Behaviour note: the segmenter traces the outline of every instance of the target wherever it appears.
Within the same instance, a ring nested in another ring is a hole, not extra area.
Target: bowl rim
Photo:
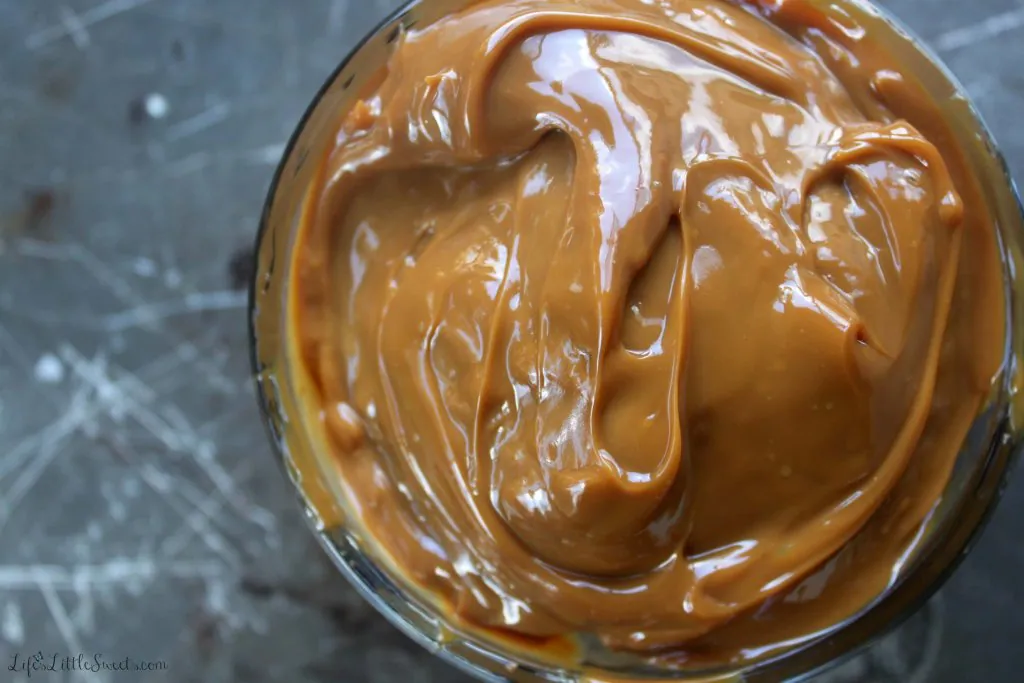
[[[1024,445],[1020,429],[1008,401],[999,415],[975,478],[974,490],[965,490],[957,507],[982,506],[972,514],[951,514],[944,544],[921,548],[914,567],[851,617],[793,648],[730,671],[729,678],[707,678],[709,672],[679,672],[681,677],[641,678],[650,681],[722,680],[767,681],[779,680],[806,681],[858,655],[917,613],[943,586],[975,546],[996,509]],[[366,577],[352,566],[349,552],[362,553],[361,549],[336,538],[318,522],[319,513],[296,480],[288,464],[289,456],[273,426],[274,408],[262,377],[266,374],[260,360],[260,341],[257,325],[262,271],[256,266],[248,284],[247,309],[248,356],[261,420],[277,461],[300,504],[306,524],[340,573],[375,610],[412,640],[452,666],[482,681],[509,681],[507,668],[501,664],[487,670],[444,647],[379,596]],[[308,104],[289,137],[267,190],[254,242],[253,256],[256,260],[271,229],[272,210],[288,164],[313,115],[353,58],[373,40],[402,26],[407,12],[434,0],[405,0],[364,34],[330,72]],[[922,55],[963,101],[981,143],[991,152],[1019,218],[1024,222],[1024,202],[993,133],[960,81],[933,49],[890,10],[870,0],[842,0],[876,16]],[[1022,295],[1011,287],[1008,264],[1003,266],[1008,350],[1004,358],[1002,395],[1007,395],[1021,360],[1008,343],[1016,340],[1014,305]],[[469,632],[452,627],[473,649],[493,660],[516,661],[512,652],[495,650],[492,641],[481,641]],[[781,666],[795,659],[807,662],[789,677]],[[1001,230],[996,233],[1004,261],[1012,260]],[[542,671],[553,676],[543,680],[562,681],[566,672]],[[395,581],[369,557],[369,563],[391,583]],[[600,674],[610,682],[622,673]],[[440,614],[433,617],[448,623]]]

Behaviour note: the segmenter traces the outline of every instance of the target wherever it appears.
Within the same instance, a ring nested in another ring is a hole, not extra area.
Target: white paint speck
[[[21,645],[24,641],[24,626],[19,605],[13,601],[9,601],[4,606],[2,617],[0,620],[0,631],[7,642],[16,645]]]
[[[157,120],[165,118],[169,111],[169,104],[166,98],[161,93],[152,93],[145,98],[144,105],[146,113],[152,119]]]
[[[150,278],[156,275],[157,271],[157,265],[152,259],[144,257],[138,257],[133,264],[133,271],[138,277]]]
[[[181,286],[183,279],[181,272],[173,267],[164,272],[164,282],[165,286],[171,289],[176,289]]]
[[[63,380],[65,372],[63,364],[58,357],[51,353],[46,353],[37,360],[34,370],[35,377],[38,382],[48,384],[55,384],[59,383]]]

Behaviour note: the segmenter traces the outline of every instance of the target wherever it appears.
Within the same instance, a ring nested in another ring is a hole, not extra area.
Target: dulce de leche
[[[387,67],[340,116],[334,145],[325,151],[294,248],[292,334],[306,382],[307,413],[321,423],[346,503],[378,557],[459,626],[540,642],[582,637],[684,666],[744,662],[812,638],[859,611],[891,585],[924,539],[970,425],[990,393],[1005,338],[1003,271],[993,220],[942,109],[890,53],[874,45],[865,14],[806,0],[482,0],[397,35]]]

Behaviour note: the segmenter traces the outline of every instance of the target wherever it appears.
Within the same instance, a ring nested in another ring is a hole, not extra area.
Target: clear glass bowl
[[[332,143],[341,117],[383,66],[401,29],[428,23],[466,4],[470,0],[414,0],[389,17],[351,52],[317,94],[294,133],[270,187],[257,238],[257,266],[249,300],[251,358],[262,412],[272,445],[295,487],[315,535],[340,571],[377,610],[412,639],[454,665],[484,681],[702,680],[781,681],[807,678],[839,662],[888,632],[917,610],[936,591],[968,551],[998,499],[1022,441],[1024,398],[1020,396],[1024,278],[1021,262],[1024,221],[1015,188],[991,136],[959,84],[921,42],[888,15],[860,0],[843,0],[878,19],[872,30],[890,32],[891,47],[938,101],[948,101],[952,126],[979,178],[997,223],[1006,261],[1004,276],[1009,308],[1004,369],[991,400],[972,426],[925,543],[891,588],[863,610],[818,639],[741,670],[686,672],[609,665],[615,658],[594,656],[578,670],[559,669],[476,632],[461,631],[373,558],[373,543],[362,539],[358,521],[345,515],[344,502],[332,493],[331,474],[321,466],[317,443],[305,426],[289,359],[286,319],[291,248],[309,188],[322,152]]]

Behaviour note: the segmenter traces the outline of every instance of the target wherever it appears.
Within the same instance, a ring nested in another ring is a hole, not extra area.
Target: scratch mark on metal
[[[90,397],[87,389],[81,388],[73,394],[69,405],[65,412],[49,425],[24,439],[14,446],[0,465],[0,480],[9,473],[17,471],[19,475],[3,495],[0,510],[0,530],[4,527],[10,516],[26,493],[34,486],[48,466],[60,452],[65,441],[76,431],[95,418],[102,410]]]
[[[10,316],[53,327],[66,327],[82,329],[99,329],[96,325],[92,323],[85,317],[73,317],[50,311],[31,308],[27,310],[19,310],[11,306],[9,302],[1,302],[0,311]]]
[[[158,411],[148,408],[155,400],[151,389],[124,369],[120,370],[121,376],[117,382],[110,377],[106,361],[101,357],[91,360],[85,358],[68,344],[59,349],[61,357],[75,375],[106,408],[107,412],[117,421],[129,416],[171,452],[200,456],[212,444],[200,438],[180,410],[170,404]],[[189,512],[201,506],[208,496],[186,480],[172,478],[153,464],[140,462],[136,469],[143,481],[158,494],[181,516],[183,521],[229,566],[237,564],[225,540],[213,530],[213,519],[195,519]],[[220,492],[237,508],[248,513],[250,519],[261,526],[269,522],[273,530],[273,516],[267,511],[244,502],[224,479],[230,477],[208,463],[200,464]],[[119,455],[129,461],[139,461],[142,456],[134,454],[130,449],[120,447],[115,443]]]
[[[970,25],[954,29],[941,34],[934,39],[933,43],[939,52],[945,52],[957,50],[1014,30],[1024,25],[1024,6],[985,18],[980,21]]]
[[[158,554],[163,557],[173,557],[183,549],[191,536],[190,532],[201,533],[201,523],[213,520],[230,499],[235,503],[234,507],[263,529],[273,544],[277,530],[274,515],[261,506],[250,506],[238,496],[234,486],[248,478],[250,471],[249,460],[244,463],[228,474],[218,466],[220,473],[215,473],[211,478],[225,478],[230,482],[231,494],[225,493],[220,486],[222,497],[209,496],[198,504],[185,520],[187,522],[177,532],[167,538],[159,548]],[[243,413],[239,408],[245,405],[236,403],[234,408],[226,411],[216,418],[200,426],[195,432],[197,436],[218,429],[231,419]],[[200,447],[196,456],[203,455],[204,448]]]
[[[241,162],[260,166],[265,165],[276,165],[282,159],[287,143],[277,143],[246,150],[213,154],[204,151],[195,153],[179,159],[167,162],[163,165],[163,171],[166,176],[173,179],[178,179],[216,165],[223,166]]]
[[[18,646],[24,642],[24,624],[19,604],[14,600],[10,599],[5,603],[3,612],[2,621],[0,621],[0,633],[7,642]]]
[[[81,409],[85,404],[79,402],[75,416],[71,417],[66,427],[58,431],[51,432],[52,436],[43,443],[36,451],[25,467],[21,469],[19,475],[0,499],[1,504],[0,511],[0,531],[4,528],[11,515],[16,509],[25,496],[40,479],[47,468],[61,452],[61,447],[66,439],[79,425]]]
[[[215,561],[157,561],[151,557],[120,557],[101,564],[84,564],[73,567],[45,564],[13,565],[0,565],[0,590],[30,590],[45,586],[53,590],[72,590],[77,586],[120,585],[127,581],[148,581],[167,578],[191,579],[200,578],[213,579],[224,575],[224,567]]]
[[[86,359],[69,345],[65,344],[60,348],[60,354],[64,361],[85,386],[91,388],[101,403],[105,405],[110,416],[117,422],[123,421],[126,416],[130,416],[169,449],[185,451],[195,447],[194,440],[186,430],[172,426],[168,421],[149,409],[147,405],[153,402],[154,392],[128,371],[120,369],[120,381],[113,380],[108,372],[106,360],[101,356],[93,360]]]
[[[221,349],[206,354],[207,361],[204,368],[209,387],[223,394],[231,396],[239,394],[240,389],[239,382],[225,374],[224,368],[231,355],[228,351]]]
[[[980,101],[987,98],[999,85],[999,78],[991,74],[987,74],[977,79],[965,84],[964,87],[975,101]]]
[[[110,267],[81,245],[77,245],[76,258],[98,281],[106,286],[108,290],[126,305],[141,307],[149,305],[143,298],[138,295],[136,289]],[[218,376],[219,368],[212,367],[203,357],[197,355],[195,361],[199,369],[214,377]],[[150,324],[154,330],[163,332],[170,340],[176,343],[188,342],[171,332],[164,330],[157,320]],[[177,274],[176,270],[170,268],[164,276],[168,277],[173,273]],[[241,302],[233,308],[240,308],[245,306],[245,302]],[[240,293],[232,292],[236,297]]]
[[[92,360],[85,359],[71,344],[63,343],[59,349],[59,355],[86,388],[91,389],[110,415],[116,421],[123,421],[124,417],[141,405],[152,402],[157,392],[141,381],[135,374],[118,367],[119,378],[115,381],[111,376],[106,358],[100,354]]]
[[[78,19],[78,24],[83,30],[113,17],[151,2],[153,0],[110,0],[82,13]],[[62,18],[58,24],[42,29],[28,36],[25,43],[26,47],[33,49],[38,49],[72,34]]]
[[[109,291],[126,304],[138,303],[144,300],[137,293],[137,289],[119,275],[93,253],[78,243],[76,249],[76,259],[99,282],[107,287]]]
[[[180,178],[203,170],[211,166],[214,162],[214,158],[208,153],[204,151],[189,155],[181,159],[169,162],[164,166],[164,171],[167,176],[171,178]]]
[[[225,505],[225,499],[221,497],[207,496],[185,519],[185,524],[174,533],[166,538],[157,551],[158,556],[172,559],[185,548],[193,533],[200,534],[199,528],[212,522]],[[230,475],[237,480],[243,477],[242,466]]]
[[[247,402],[241,401],[233,403],[231,408],[212,420],[201,425],[197,428],[197,433],[201,435],[207,435],[216,432],[221,429],[232,420],[244,416],[248,421],[251,417],[254,407]]]
[[[242,152],[239,156],[242,160],[252,163],[258,164],[275,165],[281,161],[287,144],[283,142],[276,144],[272,144]]]
[[[183,505],[177,498],[171,495],[171,481],[167,475],[152,465],[146,464],[138,469],[141,479],[159,495],[181,516],[184,526],[190,529],[221,561],[224,568],[237,568],[238,561],[228,543],[215,527],[213,518],[208,515],[194,515],[193,511],[203,508],[202,496],[196,496],[188,489],[176,490],[177,495],[186,501]],[[197,504],[193,501],[197,498],[201,501]],[[176,482],[175,487],[179,486],[181,482]]]
[[[77,597],[77,604],[74,612],[71,616],[74,623],[80,628],[90,631],[95,630],[95,603],[92,587],[89,583],[76,576],[72,581],[73,589]]]
[[[16,240],[13,245],[14,250],[18,255],[56,261],[62,261],[77,260],[78,254],[77,245],[55,244],[27,238]]]
[[[907,683],[925,683],[932,679],[932,674],[942,652],[945,615],[945,607],[941,593],[931,599],[924,608],[930,617],[927,638],[920,664]]]
[[[67,612],[52,584],[37,582],[38,587],[45,603],[53,619],[55,625],[70,653],[84,652],[78,633]],[[86,671],[80,671],[81,675],[85,680],[96,681],[103,681],[107,678],[99,676],[96,672]]]
[[[239,493],[232,477],[215,461],[213,452],[200,448],[195,461],[206,474],[215,487],[234,510],[255,524],[267,533],[272,533],[276,528],[274,515],[264,507],[246,500]],[[205,442],[211,446],[212,442]]]
[[[5,350],[10,356],[21,368],[27,374],[34,371],[33,365],[27,352],[17,341],[4,326],[0,323],[0,349]],[[2,478],[2,468],[0,468],[0,478]]]
[[[347,15],[349,6],[349,0],[333,0],[329,8],[328,15],[328,26],[332,31],[336,30],[342,26]]]
[[[12,472],[20,471],[22,484],[12,485],[8,490],[3,511],[0,515],[0,526],[12,510],[10,494],[31,481],[30,477],[35,476],[36,463],[25,467],[25,462],[34,454],[41,453],[43,457],[36,457],[36,462],[55,456],[57,447],[75,432],[96,418],[106,407],[91,397],[88,388],[83,387],[75,391],[68,406],[58,418],[15,444],[0,463],[0,481]]]
[[[61,23],[77,48],[84,51],[88,48],[91,42],[90,36],[87,29],[83,24],[80,18],[75,14],[71,8],[66,5],[61,5],[58,12]]]
[[[102,317],[102,326],[108,332],[119,332],[135,327],[151,325],[158,321],[173,317],[209,311],[220,311],[241,309],[247,306],[247,293],[230,290],[190,293],[182,299],[143,305]]]
[[[115,419],[119,416],[108,404],[98,400],[92,395],[91,387],[80,387],[72,393],[69,405],[59,405],[61,413],[56,419],[14,444],[0,463],[0,481],[13,472],[21,471],[29,457],[33,454],[58,445],[79,429],[95,429],[95,419],[105,412]],[[154,376],[169,374],[189,360],[176,349],[155,359],[140,369],[136,375],[126,374],[115,382],[113,392],[115,396],[122,392],[121,385],[130,386],[132,398],[137,402],[152,402],[155,392],[139,378],[143,375]],[[14,346],[14,340],[4,333],[0,335],[0,339],[24,366],[29,367],[19,347]],[[80,355],[72,351],[71,357],[78,361]],[[105,367],[105,358],[95,361]],[[109,387],[105,394],[112,393]],[[68,354],[66,347],[62,352]]]
[[[95,420],[102,413],[119,424],[129,415],[169,448],[182,450],[193,447],[198,438],[175,429],[145,406],[155,400],[155,392],[135,375],[121,368],[118,380],[111,379],[105,358],[101,356],[89,361],[67,343],[59,349],[59,356],[81,383],[73,394],[69,405],[63,414],[51,424],[16,444],[0,467],[0,480],[10,472],[19,471],[19,475],[3,495],[0,510],[0,530],[6,525],[10,515],[59,454],[65,441],[79,429],[97,431]],[[34,456],[23,468],[24,462],[33,452]]]
[[[275,515],[261,505],[247,501],[239,492],[236,483],[249,473],[247,468],[240,467],[230,474],[214,459],[214,451],[212,442],[205,442],[198,451],[196,461],[204,471],[225,500],[237,512],[258,526],[268,534],[276,531],[276,520]]]
[[[194,116],[179,122],[168,128],[165,138],[168,141],[176,141],[199,133],[228,119],[232,109],[226,102],[220,102]]]
[[[287,87],[295,87],[298,83],[300,71],[300,47],[303,42],[298,29],[294,12],[286,12],[281,15],[277,23],[283,35],[284,48],[283,52],[284,82]]]

